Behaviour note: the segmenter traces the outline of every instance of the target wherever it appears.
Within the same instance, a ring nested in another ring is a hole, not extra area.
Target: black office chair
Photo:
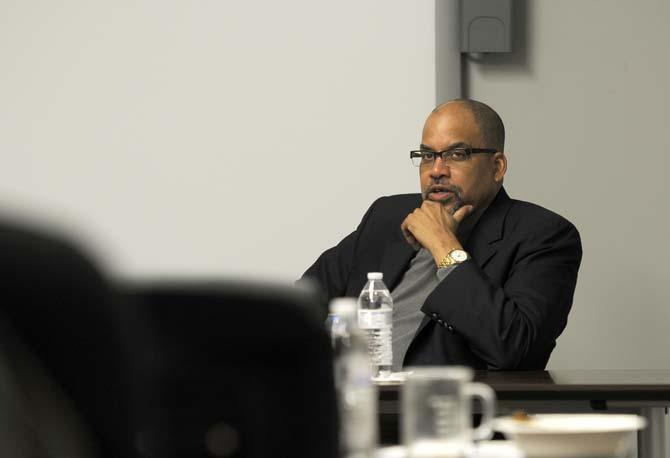
[[[17,403],[13,404],[15,418],[23,427],[11,441],[19,456],[99,456],[120,457],[132,455],[132,429],[129,424],[127,351],[123,334],[127,328],[117,306],[113,302],[109,284],[88,257],[73,244],[42,230],[28,229],[12,224],[0,223],[0,251],[4,260],[0,265],[0,319],[3,329],[0,336],[0,347],[6,358],[4,370],[12,380]],[[12,401],[5,397],[5,404]]]
[[[322,327],[325,309],[314,295],[289,287],[237,283],[137,286],[120,289],[110,284],[88,257],[74,245],[46,233],[0,224],[0,253],[4,254],[0,270],[0,370],[12,373],[13,386],[25,402],[14,404],[12,394],[0,398],[0,421],[13,427],[0,429],[0,447],[6,450],[2,435],[10,436],[18,457],[103,457],[154,458],[216,456],[248,458],[267,457],[335,457],[337,453],[337,424],[329,341]],[[10,422],[20,416],[25,422],[14,428]]]
[[[162,284],[128,288],[125,297],[134,302],[140,313],[141,328],[147,330],[142,345],[137,346],[134,358],[135,390],[133,401],[135,419],[139,427],[136,444],[142,457],[196,457],[215,456],[257,458],[282,457],[311,457],[328,458],[337,456],[337,420],[329,341],[322,325],[326,308],[318,305],[314,295],[293,288],[236,282],[192,284]]]

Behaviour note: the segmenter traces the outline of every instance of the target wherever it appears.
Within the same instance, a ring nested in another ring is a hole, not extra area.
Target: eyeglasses
[[[429,166],[433,164],[437,156],[440,156],[445,164],[449,164],[468,161],[472,154],[481,153],[496,153],[497,149],[485,148],[478,148],[457,147],[438,152],[423,150],[416,150],[410,151],[410,157],[414,166],[419,167]]]

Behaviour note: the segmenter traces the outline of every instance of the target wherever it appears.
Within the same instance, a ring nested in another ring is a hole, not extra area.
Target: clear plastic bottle
[[[340,423],[340,453],[342,457],[354,458],[371,456],[377,446],[377,391],[372,381],[365,334],[357,327],[357,301],[351,298],[336,298],[331,301],[329,317],[326,321],[333,345],[335,386],[337,391]]]
[[[383,274],[379,272],[372,272],[367,275],[368,281],[361,292],[358,301],[358,326],[368,334],[368,350],[374,378],[383,378],[391,375],[392,363],[392,324],[393,300],[389,291],[383,281]]]

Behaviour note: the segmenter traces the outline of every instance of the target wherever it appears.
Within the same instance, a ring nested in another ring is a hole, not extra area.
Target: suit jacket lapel
[[[501,240],[503,236],[503,230],[505,218],[511,204],[511,200],[503,188],[501,188],[497,195],[476,224],[469,239],[466,244],[465,248],[479,267],[483,268],[490,261],[497,251],[497,242]]]
[[[409,263],[417,252],[406,242],[399,226],[395,228],[394,240],[386,249],[381,259],[380,268],[384,275],[384,282],[391,291],[395,288],[406,271]],[[416,200],[407,209],[408,214],[415,208],[420,207],[422,200],[421,195],[417,193]]]
[[[384,254],[381,263],[381,270],[384,275],[384,282],[391,291],[395,288],[405,272],[410,261],[415,256],[416,252],[404,239],[391,244]]]

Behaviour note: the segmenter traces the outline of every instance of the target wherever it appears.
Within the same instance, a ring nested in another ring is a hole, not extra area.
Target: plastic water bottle
[[[358,301],[358,326],[368,334],[368,350],[374,378],[381,378],[390,376],[392,367],[392,317],[393,301],[390,293],[383,281],[383,274],[379,272],[372,272],[367,275],[368,281],[361,292]]]
[[[357,301],[351,298],[336,298],[331,301],[329,316],[326,323],[330,332],[333,345],[335,386],[337,391],[340,431],[340,453],[343,457],[354,458],[371,456],[378,444],[377,429],[377,391],[372,381],[365,334],[357,327]]]

